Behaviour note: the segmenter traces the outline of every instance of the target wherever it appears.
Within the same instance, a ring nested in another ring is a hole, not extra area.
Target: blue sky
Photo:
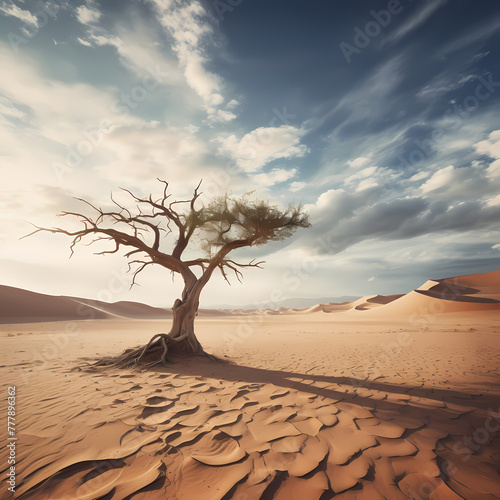
[[[500,124],[498,119],[500,102],[500,7],[497,1],[406,0],[364,1],[224,0],[208,1],[141,0],[71,2],[18,0],[0,3],[0,53],[4,62],[0,87],[0,160],[3,171],[0,267],[3,283],[48,293],[82,295],[111,300],[140,300],[159,305],[169,304],[181,285],[161,269],[144,272],[138,288],[127,290],[123,259],[96,257],[83,246],[70,261],[65,238],[48,234],[18,241],[31,228],[26,221],[53,226],[56,212],[80,209],[73,196],[81,196],[103,206],[120,185],[142,194],[158,190],[156,176],[170,181],[174,195],[187,195],[202,177],[205,199],[229,191],[238,194],[251,190],[282,205],[304,203],[314,225],[285,242],[242,251],[240,257],[266,259],[266,271],[249,270],[243,284],[226,285],[219,277],[206,290],[201,305],[244,304],[281,297],[317,297],[407,292],[427,279],[494,270],[500,268]]]

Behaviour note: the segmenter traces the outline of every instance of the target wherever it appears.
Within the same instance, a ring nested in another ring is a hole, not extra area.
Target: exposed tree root
[[[218,361],[217,358],[207,353],[202,349],[201,345],[196,343],[186,335],[182,335],[178,337],[172,337],[170,334],[160,333],[153,336],[146,346],[125,350],[119,357],[101,359],[94,366],[110,366],[124,368],[140,367],[144,369],[148,369],[160,364],[166,367],[168,361],[174,358],[198,356],[204,356],[213,361]]]

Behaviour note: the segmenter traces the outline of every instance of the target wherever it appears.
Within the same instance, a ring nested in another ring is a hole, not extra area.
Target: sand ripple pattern
[[[487,416],[486,408],[477,404],[478,395],[432,389],[375,385],[355,389],[347,382],[328,383],[306,377],[282,377],[280,384],[222,379],[208,374],[214,365],[203,362],[205,375],[186,375],[197,372],[192,365],[173,373],[112,371],[96,372],[54,370],[32,384],[20,400],[23,406],[19,411],[25,416],[20,433],[23,445],[19,447],[19,483],[15,499],[176,499],[237,500],[270,499],[324,500],[329,498],[350,499],[384,499],[429,498],[434,500],[453,499],[500,499],[499,460],[500,434],[491,431],[479,447],[465,445],[464,436],[472,436]],[[450,473],[443,473],[446,460],[455,467]]]

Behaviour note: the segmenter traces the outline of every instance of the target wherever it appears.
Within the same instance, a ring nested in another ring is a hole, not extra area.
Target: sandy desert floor
[[[152,334],[166,330],[168,322],[123,320],[65,321],[0,325],[2,392],[7,400],[7,386],[16,385],[17,458],[15,499],[294,499],[301,500],[330,499],[500,499],[500,310],[424,315],[415,319],[317,313],[305,315],[250,316],[197,319],[197,333],[206,350],[228,361],[220,364],[206,359],[192,359],[145,372],[102,368],[89,372],[84,366],[93,360],[146,342]],[[3,478],[7,471],[5,446],[0,461]],[[1,498],[9,498],[6,481],[2,481]],[[5,443],[5,428],[0,429]]]

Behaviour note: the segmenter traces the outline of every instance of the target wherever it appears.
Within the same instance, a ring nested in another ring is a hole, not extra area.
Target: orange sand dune
[[[108,303],[101,301],[77,298],[71,298],[75,301],[84,304],[86,304],[98,311],[102,311],[110,317],[119,317],[135,319],[160,319],[170,317],[172,316],[172,311],[166,309],[155,307],[140,303],[129,301],[121,301],[113,303]]]
[[[375,295],[363,297],[353,302],[319,304],[308,308],[283,311],[273,311],[274,314],[297,313],[349,313],[349,315],[370,313],[366,318],[374,314],[379,318],[386,314],[388,318],[395,315],[403,316],[444,313],[444,312],[481,311],[500,310],[500,270],[488,273],[462,276],[436,280],[429,280],[415,290],[404,295]]]
[[[0,286],[0,321],[3,322],[10,320],[22,322],[27,320],[36,321],[48,320],[51,318],[74,318],[79,319],[100,318],[100,319],[109,317],[108,313],[103,311],[97,310],[68,297],[46,295],[7,286]]]
[[[171,318],[172,314],[171,310],[151,306],[137,302],[125,301],[110,303],[96,300],[65,296],[53,296],[29,291],[13,287],[0,285],[0,323],[10,322],[43,321],[70,319],[80,320],[89,319],[123,318],[138,319],[162,319]],[[219,310],[199,309],[199,316],[217,316],[233,314],[228,311]]]
[[[428,315],[446,313],[500,311],[500,271],[495,271],[490,273],[471,275],[435,280],[429,280],[417,289],[370,313],[380,316],[385,315],[389,316]]]
[[[387,296],[379,295],[374,295],[376,296],[371,296],[360,299],[354,306],[353,308],[357,310],[366,310],[375,308],[384,305],[388,304],[393,301],[403,296],[401,295],[385,295]]]
[[[336,313],[348,311],[353,309],[360,310],[364,310],[374,308],[388,303],[402,296],[400,295],[389,295],[385,296],[381,295],[372,295],[363,297],[352,302],[319,304],[306,308],[300,308],[288,309],[280,308],[270,312],[276,314],[305,313],[325,312],[323,313]]]

